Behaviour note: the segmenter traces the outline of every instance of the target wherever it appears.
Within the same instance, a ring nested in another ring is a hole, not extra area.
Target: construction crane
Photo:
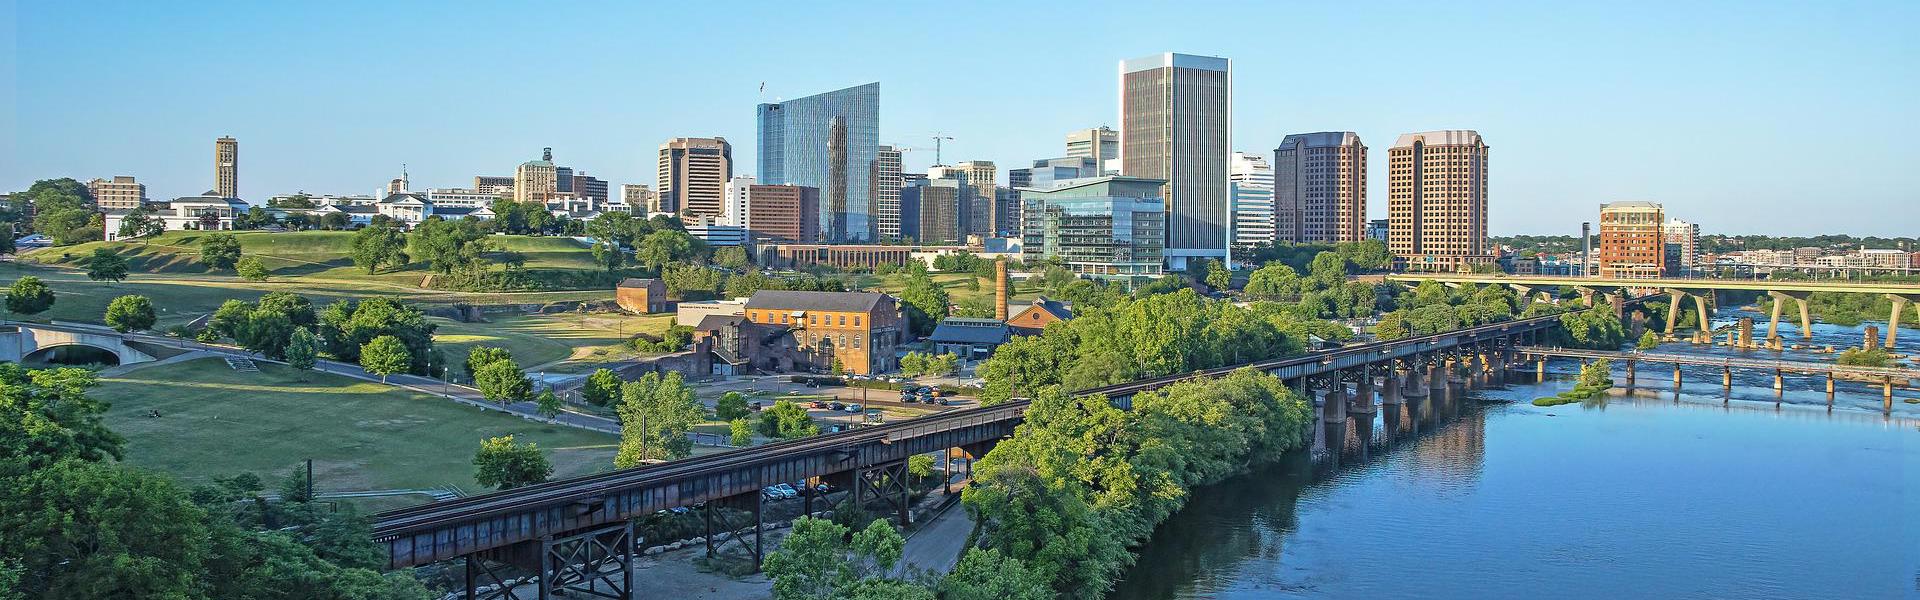
[[[934,150],[936,154],[934,163],[937,165],[943,165],[941,157],[941,152],[942,142],[948,140],[953,140],[954,138],[949,136],[945,136],[937,132],[931,137],[935,144]]]

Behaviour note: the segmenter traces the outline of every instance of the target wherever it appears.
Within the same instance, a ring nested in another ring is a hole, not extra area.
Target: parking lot
[[[731,377],[725,380],[700,383],[694,386],[699,399],[710,407],[727,392],[738,392],[747,396],[749,402],[760,402],[762,407],[769,407],[778,400],[789,399],[808,407],[810,415],[826,429],[831,429],[833,425],[851,426],[877,416],[869,416],[870,411],[879,410],[878,418],[885,421],[894,421],[928,414],[979,406],[977,399],[970,397],[945,397],[936,399],[940,404],[901,401],[901,392],[897,389],[876,389],[860,387],[831,386],[813,387],[803,383],[793,383],[789,375]],[[941,383],[951,383],[952,378],[940,378]],[[849,409],[847,405],[859,405],[860,409]],[[843,407],[835,410],[835,402]]]

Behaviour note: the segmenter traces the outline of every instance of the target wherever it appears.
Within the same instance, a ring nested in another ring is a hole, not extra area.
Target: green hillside
[[[416,285],[428,271],[424,265],[415,264],[371,276],[353,266],[349,254],[353,232],[336,231],[268,232],[231,232],[241,242],[243,254],[260,257],[276,277],[322,276],[330,278],[373,279]],[[172,230],[148,240],[89,243],[31,251],[22,256],[23,260],[51,265],[72,266],[98,248],[112,249],[128,257],[134,273],[206,273],[210,271],[199,261],[200,243],[209,233]],[[572,238],[496,235],[487,239],[499,250],[518,252],[526,258],[526,268],[534,270],[550,269],[559,270],[595,269],[590,252]]]

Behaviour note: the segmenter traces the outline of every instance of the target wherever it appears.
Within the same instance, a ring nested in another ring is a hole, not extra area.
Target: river
[[[1603,401],[1543,408],[1528,401],[1571,388],[1572,364],[1561,360],[1543,383],[1527,372],[1481,389],[1455,393],[1430,411],[1458,417],[1422,425],[1417,436],[1402,428],[1396,442],[1340,457],[1338,465],[1314,465],[1302,457],[1259,467],[1223,484],[1195,490],[1187,507],[1160,527],[1111,597],[1123,600],[1193,598],[1920,598],[1920,405],[1903,403],[1920,391],[1897,389],[1894,414],[1882,415],[1879,388],[1843,382],[1829,411],[1822,379],[1788,377],[1786,394],[1775,395],[1770,374],[1740,374],[1731,393],[1723,391],[1718,370],[1687,371],[1687,381],[1676,393],[1667,367],[1642,368],[1634,389],[1617,389]],[[1815,325],[1816,345],[1859,345],[1862,328]],[[1901,352],[1920,352],[1920,331],[1906,330]],[[1734,352],[1668,343],[1659,352]],[[1796,354],[1796,360],[1831,359],[1829,355]],[[1782,335],[1799,342],[1797,330],[1783,325]]]

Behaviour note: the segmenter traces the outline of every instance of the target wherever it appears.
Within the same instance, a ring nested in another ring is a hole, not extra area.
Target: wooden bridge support
[[[1679,364],[1675,364],[1673,374],[1673,382],[1675,389],[1679,389],[1683,383],[1681,366]]]

